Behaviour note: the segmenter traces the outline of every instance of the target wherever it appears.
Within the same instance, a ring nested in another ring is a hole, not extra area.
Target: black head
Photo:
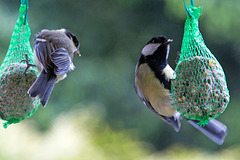
[[[171,43],[172,41],[173,40],[169,39],[166,37],[162,35],[160,36],[154,37],[146,44],[158,44],[165,45],[165,46]]]
[[[80,45],[79,41],[75,35],[69,31],[70,30],[65,29],[65,34],[71,39],[72,39],[73,42],[76,48],[78,49]]]
[[[164,36],[156,36],[158,37],[153,37],[145,46],[142,51],[142,55],[145,57],[147,57],[155,55],[164,59],[167,59],[169,51],[169,44],[174,40],[169,39]]]

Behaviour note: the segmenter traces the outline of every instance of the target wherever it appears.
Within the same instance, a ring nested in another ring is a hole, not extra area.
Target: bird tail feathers
[[[41,104],[45,107],[45,106],[47,103],[52,92],[57,76],[54,74],[48,73],[44,70],[43,69],[38,77],[29,89],[28,92],[28,93],[30,97],[34,97],[38,96],[41,100]]]
[[[209,138],[216,143],[220,145],[223,143],[225,138],[227,134],[227,127],[222,123],[214,119],[210,121],[209,121],[207,125],[203,126],[201,126],[196,123],[200,122],[196,120],[187,120],[189,124],[190,123],[193,126],[200,131]]]
[[[175,116],[169,117],[158,114],[163,120],[173,127],[176,132],[178,132],[180,130],[181,126],[180,117],[181,117],[180,113],[177,112],[173,115]]]

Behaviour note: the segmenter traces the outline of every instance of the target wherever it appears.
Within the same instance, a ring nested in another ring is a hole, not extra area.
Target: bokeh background
[[[228,126],[228,134],[223,145],[218,146],[183,120],[181,129],[178,134],[146,107],[142,103],[135,93],[133,85],[135,65],[145,44],[154,36],[161,35],[174,39],[170,50],[169,64],[175,69],[176,52],[180,50],[184,24],[186,16],[182,0],[52,0],[39,0],[37,1],[29,1],[28,21],[32,32],[31,43],[32,45],[34,36],[43,29],[54,29],[65,28],[77,35],[81,43],[80,50],[83,57],[75,57],[74,61],[76,68],[73,72],[69,73],[67,79],[56,84],[46,108],[40,107],[34,115],[18,124],[9,126],[6,130],[1,127],[0,132],[0,160],[7,160],[105,160],[170,160],[179,159],[187,160],[204,159],[233,160],[240,159],[240,109],[239,105],[240,89],[240,22],[239,18],[240,12],[240,0],[195,0],[195,5],[203,7],[203,14],[200,18],[200,28],[206,44],[224,68],[231,97],[228,108],[218,119]],[[20,0],[0,0],[0,60],[2,61],[7,51],[13,29],[18,16]]]

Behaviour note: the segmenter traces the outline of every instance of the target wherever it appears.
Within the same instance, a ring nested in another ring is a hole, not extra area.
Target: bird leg
[[[27,66],[24,72],[23,73],[26,77],[26,74],[27,70],[31,67],[36,67],[36,65],[30,63],[30,61],[27,54],[24,54],[26,59],[19,61],[22,62],[26,62],[27,64]]]
[[[178,64],[180,57],[181,52],[179,51],[177,52],[177,56],[175,62],[177,64]]]

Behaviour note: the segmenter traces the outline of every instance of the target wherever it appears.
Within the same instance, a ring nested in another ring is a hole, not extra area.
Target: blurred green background
[[[239,92],[240,88],[240,65],[239,61],[240,55],[240,0],[234,0],[195,0],[195,5],[203,7],[203,14],[200,18],[200,28],[206,44],[219,61],[224,69],[231,97],[228,108],[218,119],[228,126],[228,134],[223,145],[218,146],[183,120],[181,130],[177,133],[146,107],[142,103],[135,93],[133,85],[135,67],[143,47],[153,36],[164,35],[175,40],[171,45],[169,64],[175,69],[176,52],[180,50],[184,24],[186,16],[182,0],[50,0],[40,0],[38,1],[29,1],[29,12],[28,21],[32,32],[31,43],[32,45],[34,36],[43,29],[54,29],[65,28],[77,35],[81,44],[80,49],[82,57],[75,57],[74,62],[76,69],[68,74],[66,79],[56,84],[46,108],[40,107],[34,115],[18,124],[9,126],[6,130],[0,128],[0,160],[7,160],[88,160],[141,160],[192,159],[226,159],[230,160],[240,159],[240,122]],[[0,29],[0,57],[2,62],[7,51],[13,29],[18,16],[20,0],[0,0],[0,18],[1,22]]]

